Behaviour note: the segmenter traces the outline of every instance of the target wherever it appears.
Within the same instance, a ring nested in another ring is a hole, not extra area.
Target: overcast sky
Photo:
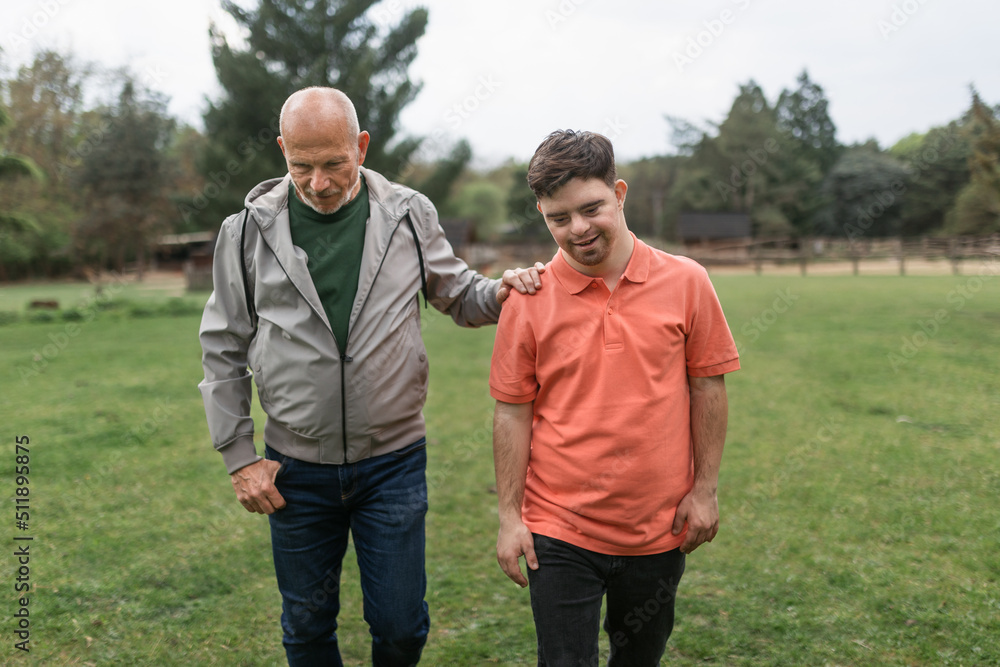
[[[885,148],[913,131],[920,132],[958,117],[970,104],[969,86],[974,84],[988,103],[1000,104],[1000,3],[981,0],[842,0],[835,2],[780,0],[716,0],[705,2],[658,0],[507,0],[499,2],[385,0],[375,8],[376,21],[394,23],[406,9],[420,3],[429,9],[429,24],[410,72],[424,87],[402,116],[403,132],[433,137],[432,145],[446,147],[462,136],[470,141],[480,165],[511,157],[526,161],[547,132],[562,128],[595,130],[613,137],[619,161],[673,152],[665,114],[697,122],[722,121],[741,83],[756,79],[771,102],[805,70],[826,92],[840,142],[849,143],[874,138]],[[127,65],[171,98],[171,113],[199,127],[205,99],[219,94],[209,50],[208,25],[213,19],[237,39],[235,28],[215,0],[176,0],[153,3],[119,0],[5,0],[0,15],[0,41],[7,64],[27,62],[38,48],[54,48],[111,67]]]

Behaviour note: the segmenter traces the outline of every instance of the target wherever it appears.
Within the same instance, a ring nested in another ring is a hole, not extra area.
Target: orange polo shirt
[[[673,536],[671,530],[677,505],[693,486],[693,469],[688,375],[703,378],[739,370],[738,352],[707,272],[695,261],[658,251],[636,239],[634,252],[613,293],[601,279],[586,276],[570,266],[558,251],[548,266],[545,288],[529,298],[512,292],[501,313],[495,340],[490,379],[491,395],[499,401],[518,404],[534,401],[531,447],[522,512],[523,521],[530,530],[596,552],[614,555],[643,555],[666,552],[681,545],[684,534]]]

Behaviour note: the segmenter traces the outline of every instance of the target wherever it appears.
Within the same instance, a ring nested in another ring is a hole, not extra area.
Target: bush
[[[50,311],[36,311],[28,314],[28,321],[35,323],[49,323],[56,320],[56,314]]]
[[[20,314],[15,311],[0,311],[0,326],[2,326],[17,323],[20,319]]]
[[[164,314],[176,317],[194,315],[199,315],[203,312],[203,308],[197,304],[183,298],[177,297],[173,297],[167,301],[163,308]]]
[[[131,304],[128,310],[129,316],[134,318],[153,317],[158,314],[157,310],[154,306],[146,304]]]

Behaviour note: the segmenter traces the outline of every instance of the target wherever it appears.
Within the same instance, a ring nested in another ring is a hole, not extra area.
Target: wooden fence
[[[836,264],[849,266],[852,273],[858,275],[863,264],[878,262],[883,266],[890,262],[901,275],[906,275],[908,264],[948,261],[952,274],[959,275],[962,271],[962,266],[977,260],[985,262],[1000,261],[1000,233],[991,236],[977,238],[961,237],[939,238],[935,237],[863,239],[851,242],[843,238],[815,237],[793,241],[787,238],[747,239],[727,244],[717,243],[710,247],[704,246],[673,250],[698,261],[708,267],[751,267],[758,275],[775,267],[797,266],[802,275],[807,275],[811,267]]]

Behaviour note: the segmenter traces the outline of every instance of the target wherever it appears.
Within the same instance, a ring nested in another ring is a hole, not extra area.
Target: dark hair
[[[605,136],[588,131],[577,132],[570,130],[560,130],[552,133],[538,146],[529,164],[527,179],[529,186],[538,198],[547,197],[574,178],[588,179],[593,178],[601,179],[610,187],[614,187],[617,177],[612,144]]]

